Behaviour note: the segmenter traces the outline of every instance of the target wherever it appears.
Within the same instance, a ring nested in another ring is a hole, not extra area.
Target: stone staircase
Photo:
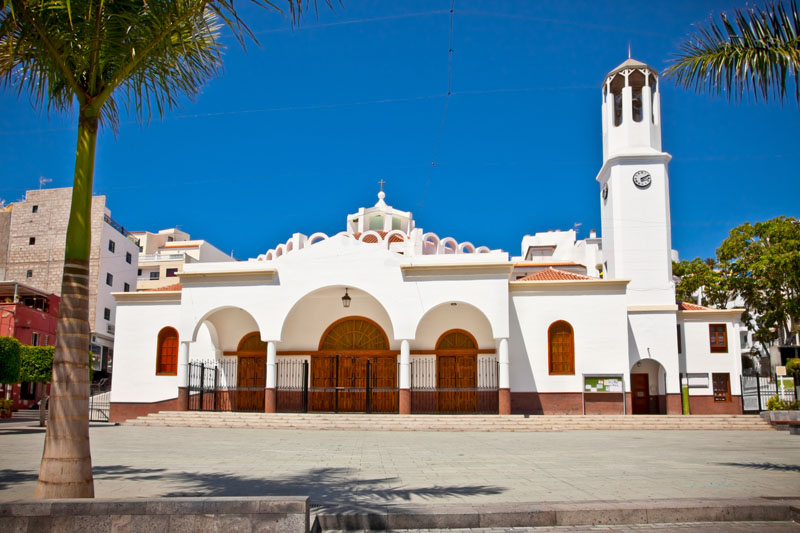
[[[629,416],[619,415],[506,415],[443,415],[349,414],[305,414],[283,413],[273,414],[229,412],[171,411],[164,411],[128,420],[124,425],[137,426],[195,427],[270,429],[393,431],[553,431],[590,430],[774,430],[769,422],[756,415],[695,415],[687,416],[677,415]]]

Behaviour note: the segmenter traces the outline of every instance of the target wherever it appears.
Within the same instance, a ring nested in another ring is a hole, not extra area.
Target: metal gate
[[[306,359],[290,358],[284,359],[280,358],[277,360],[276,407],[277,412],[308,412],[309,370],[309,363]]]
[[[90,388],[89,405],[89,420],[96,422],[108,422],[110,411],[110,382],[105,378],[96,384],[91,384]]]
[[[793,381],[791,386],[785,386],[781,387],[775,377],[741,376],[741,385],[743,412],[748,413],[757,413],[768,409],[767,404],[770,398],[777,396],[782,400],[791,401],[797,400],[798,396],[796,384]]]
[[[437,364],[436,357],[416,357],[411,363],[411,414],[499,414],[498,363],[494,357],[477,357],[476,376],[469,376],[461,381],[457,375],[451,387],[437,387]],[[459,386],[459,382],[472,382],[477,386]]]

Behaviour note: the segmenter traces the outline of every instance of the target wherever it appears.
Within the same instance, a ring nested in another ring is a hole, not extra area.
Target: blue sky
[[[346,214],[375,203],[378,179],[385,179],[388,204],[414,213],[417,225],[430,231],[517,254],[522,236],[550,229],[569,229],[579,222],[580,238],[599,228],[599,187],[594,179],[602,163],[600,90],[605,74],[626,59],[629,42],[634,56],[661,71],[694,23],[704,23],[712,12],[741,6],[745,2],[507,1],[455,0],[451,94],[441,130],[448,76],[449,0],[395,2],[348,0],[334,13],[323,7],[294,30],[282,16],[242,5],[243,13],[261,42],[244,53],[232,39],[226,39],[225,72],[206,86],[199,98],[143,126],[126,116],[118,136],[103,131],[98,142],[94,192],[107,195],[113,217],[129,229],[151,231],[176,226],[240,258],[254,257],[297,233],[344,231]],[[670,167],[673,247],[685,258],[711,255],[733,226],[783,215],[800,216],[800,152],[797,141],[800,112],[795,104],[734,103],[679,89],[668,81],[662,83],[663,149],[674,156]],[[40,177],[51,179],[50,188],[72,185],[76,119],[39,112],[7,87],[0,92],[0,197],[11,203],[38,186]]]

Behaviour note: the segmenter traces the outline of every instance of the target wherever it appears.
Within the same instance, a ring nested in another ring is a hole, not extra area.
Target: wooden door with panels
[[[437,413],[469,413],[477,411],[477,343],[472,335],[462,330],[450,330],[442,335],[438,340],[436,349],[437,371]]]
[[[237,367],[237,377],[238,387],[236,401],[236,410],[241,411],[251,411],[264,412],[266,377],[266,357],[250,356],[240,356]]]
[[[632,414],[650,414],[649,382],[649,374],[631,374]]]

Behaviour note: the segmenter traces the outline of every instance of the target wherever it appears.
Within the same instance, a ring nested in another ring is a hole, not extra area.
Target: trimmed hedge
[[[21,347],[21,368],[19,382],[26,382],[46,383],[51,381],[54,347],[52,346],[24,346]]]
[[[0,383],[7,384],[15,384],[19,382],[20,372],[20,358],[21,360],[20,349],[21,345],[17,339],[12,337],[0,337]]]

